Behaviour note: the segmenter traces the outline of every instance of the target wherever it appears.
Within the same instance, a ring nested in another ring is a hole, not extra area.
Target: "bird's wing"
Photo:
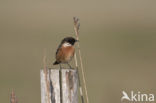
[[[60,51],[60,49],[62,45],[60,44],[57,49],[56,54],[57,56],[59,49]]]

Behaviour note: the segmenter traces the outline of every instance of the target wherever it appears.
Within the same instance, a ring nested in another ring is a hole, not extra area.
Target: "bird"
[[[61,64],[66,64],[71,68],[72,68],[69,63],[72,59],[74,55],[75,51],[74,44],[79,40],[74,39],[76,38],[70,37],[65,37],[61,42],[57,49],[55,59],[56,57],[56,61],[52,64],[54,65],[58,65],[59,63],[60,67],[60,69],[61,67],[62,69]]]

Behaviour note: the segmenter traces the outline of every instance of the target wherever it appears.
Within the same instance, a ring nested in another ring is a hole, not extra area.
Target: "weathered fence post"
[[[78,103],[78,77],[77,70],[69,69],[62,69],[61,71],[58,69],[49,69],[48,71],[47,69],[47,74],[45,74],[44,70],[42,70],[40,71],[41,81],[41,103],[60,103],[61,98],[62,99],[62,103]],[[60,81],[61,79],[62,89],[60,93],[60,90]],[[61,78],[62,77],[60,80],[59,76],[60,78],[59,70],[61,74]],[[49,84],[49,88],[48,89],[47,83]],[[59,94],[62,93],[62,95]],[[48,90],[50,91],[47,91]],[[49,99],[51,100],[48,100]]]

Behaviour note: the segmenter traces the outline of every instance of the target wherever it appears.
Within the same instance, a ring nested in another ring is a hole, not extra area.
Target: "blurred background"
[[[80,41],[81,49],[85,71],[90,102],[91,103],[120,103],[123,89],[128,93],[132,90],[135,92],[139,91],[142,93],[151,93],[156,94],[156,27],[156,0],[85,0],[77,0],[79,1],[71,0],[66,1],[50,0],[0,0],[0,103],[9,103],[9,98],[11,90],[14,89],[18,98],[19,103],[40,103],[40,69],[44,67],[42,61],[44,48],[47,48],[47,54],[48,64],[51,65],[55,58],[56,49],[63,37],[70,36],[74,36],[73,23],[73,16],[76,16],[80,18]]]

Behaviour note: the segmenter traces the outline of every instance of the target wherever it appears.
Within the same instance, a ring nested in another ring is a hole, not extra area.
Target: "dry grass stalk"
[[[17,99],[15,94],[13,90],[12,90],[10,99],[10,103],[17,103]]]
[[[82,76],[84,87],[85,92],[86,96],[87,103],[89,103],[88,95],[86,83],[84,70],[83,66],[81,53],[80,49],[80,45],[81,44],[77,43],[79,56],[80,60],[81,69],[82,73]],[[78,39],[79,41],[79,33],[80,23],[78,18],[75,17],[73,18],[74,22],[74,28],[77,41]],[[75,54],[76,65],[77,64],[77,58]],[[80,86],[80,93],[82,93],[82,88]],[[75,66],[79,67],[78,66],[78,65]],[[82,94],[82,95],[83,95],[84,94]]]
[[[52,103],[49,101],[51,100],[50,97],[50,83],[48,79],[48,72],[46,60],[46,48],[44,51],[44,56],[43,60],[44,70],[45,78],[47,91],[47,95],[48,103]],[[49,72],[50,72],[50,71],[49,70]]]

